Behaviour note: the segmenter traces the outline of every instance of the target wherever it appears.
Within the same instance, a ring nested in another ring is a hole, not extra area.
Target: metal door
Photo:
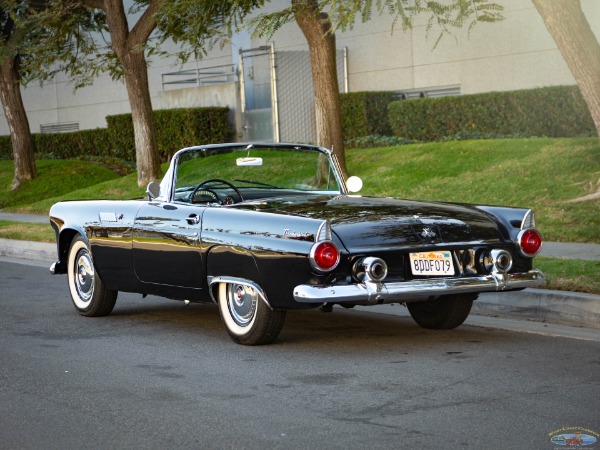
[[[243,125],[243,135],[245,141],[278,141],[278,137],[274,131],[274,118],[277,114],[273,107],[273,91],[275,87],[272,82],[273,62],[274,55],[272,47],[264,46],[254,49],[240,50],[240,77]]]

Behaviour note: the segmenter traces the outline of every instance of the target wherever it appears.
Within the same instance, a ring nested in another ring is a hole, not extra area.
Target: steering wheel
[[[189,199],[192,199],[198,190],[202,189],[204,185],[212,183],[218,183],[223,184],[231,188],[239,197],[240,201],[245,201],[241,193],[237,187],[231,183],[227,181],[222,179],[215,178],[213,179],[209,179],[202,182],[198,184],[192,193]],[[204,188],[204,190],[213,194],[215,193],[210,189]]]

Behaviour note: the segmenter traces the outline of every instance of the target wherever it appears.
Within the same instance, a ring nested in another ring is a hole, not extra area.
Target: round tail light
[[[543,242],[542,238],[540,234],[537,230],[533,229],[525,229],[520,232],[517,239],[517,244],[521,253],[523,256],[531,258],[538,254],[542,246]]]
[[[314,269],[320,272],[327,272],[333,270],[338,264],[340,260],[340,253],[336,245],[330,241],[322,241],[313,245],[310,254],[310,263]]]

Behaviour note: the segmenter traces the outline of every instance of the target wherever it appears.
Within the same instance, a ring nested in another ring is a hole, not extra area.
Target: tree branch
[[[156,28],[157,22],[155,15],[166,0],[152,0],[148,7],[132,29],[128,38],[129,48],[132,49],[146,43],[150,35],[154,30]]]
[[[83,5],[86,7],[100,9],[104,11],[106,10],[105,5],[103,0],[81,0]]]

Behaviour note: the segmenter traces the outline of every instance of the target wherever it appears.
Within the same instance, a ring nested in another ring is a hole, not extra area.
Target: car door
[[[162,202],[148,202],[138,212],[133,228],[133,262],[136,275],[141,282],[174,286],[186,288],[201,288],[203,284],[203,267],[200,243],[201,221],[205,206]]]

